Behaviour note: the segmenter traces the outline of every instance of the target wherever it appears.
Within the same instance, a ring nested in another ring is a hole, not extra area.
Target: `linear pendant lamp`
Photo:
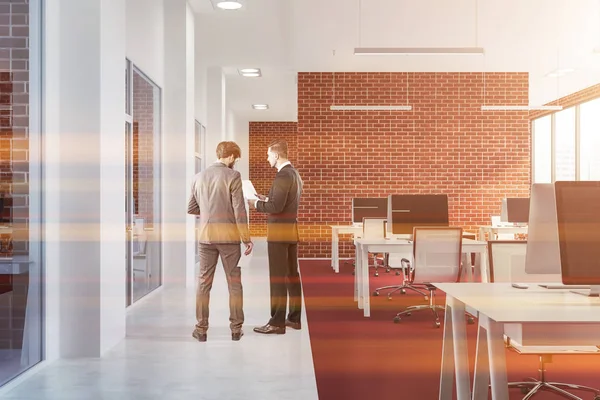
[[[336,111],[408,111],[412,110],[412,106],[408,105],[376,105],[372,106],[360,105],[331,105],[329,110]]]
[[[354,55],[361,56],[397,56],[426,55],[428,56],[433,55],[484,55],[484,49],[480,47],[423,47],[401,48],[372,48],[360,47],[354,49]]]
[[[538,106],[522,105],[481,105],[481,111],[522,111],[545,110],[561,110],[564,108],[561,106],[556,106],[542,105]]]

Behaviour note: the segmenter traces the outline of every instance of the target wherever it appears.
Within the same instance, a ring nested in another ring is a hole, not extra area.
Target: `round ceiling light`
[[[217,3],[217,7],[218,7],[225,10],[236,10],[241,8],[242,4],[238,1],[220,1]]]

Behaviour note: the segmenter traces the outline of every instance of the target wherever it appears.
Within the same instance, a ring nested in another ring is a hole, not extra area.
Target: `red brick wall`
[[[296,139],[297,131],[297,122],[250,122],[249,131],[249,176],[259,194],[267,195],[277,170],[271,167],[267,161],[267,150],[270,143],[276,139],[285,139],[288,144],[288,156],[292,164],[296,165],[297,159],[297,143]],[[254,211],[250,211],[250,228],[252,236],[266,236],[266,215]]]
[[[29,5],[27,0],[0,1],[0,197],[4,198],[6,208],[0,211],[8,221],[0,222],[2,226],[11,224],[10,229],[0,229],[0,256],[21,255],[27,256],[29,252],[29,196],[31,188],[29,186],[29,141],[30,137],[29,124]],[[0,293],[12,291],[11,317],[13,321],[8,321],[8,309],[4,309],[0,319],[0,349],[20,349],[22,344],[27,294],[29,283],[29,274],[20,274],[0,279]],[[13,326],[8,330],[9,322]]]
[[[145,221],[145,227],[152,227],[153,220],[154,194],[154,128],[154,88],[149,82],[136,72],[134,70],[133,77],[133,171],[133,195],[136,214]]]
[[[16,0],[9,2],[1,2],[0,7],[0,196],[5,197],[5,204],[10,208],[4,211],[4,218],[10,218],[12,223],[12,233],[1,235],[0,253],[4,256],[15,254],[28,254],[29,242],[28,222],[29,218],[29,60],[29,5],[27,0]]]
[[[299,73],[298,80],[298,159],[296,164],[305,182],[300,214],[302,232],[301,257],[328,257],[331,253],[329,224],[349,223],[351,215],[351,198],[358,196],[386,196],[393,193],[445,193],[449,195],[450,223],[473,231],[477,225],[490,223],[490,215],[499,214],[501,197],[510,196],[528,196],[530,181],[530,148],[529,117],[527,112],[481,112],[480,105],[528,104],[528,73],[485,73],[458,73]],[[334,105],[411,104],[413,111],[350,112],[346,111],[330,111],[329,106]],[[351,256],[353,249],[349,244],[341,250],[341,256]]]
[[[489,224],[490,215],[499,215],[501,199],[506,196],[528,196],[530,183],[530,127],[528,111],[480,111],[480,105],[528,105],[528,73],[484,73],[459,73],[300,73],[298,77],[298,115],[297,134],[293,132],[294,123],[250,123],[250,177],[259,191],[267,192],[275,172],[266,164],[266,149],[270,140],[288,134],[295,154],[293,162],[299,170],[305,184],[299,215],[301,234],[300,257],[331,257],[331,232],[329,224],[349,224],[351,216],[351,198],[361,196],[386,196],[393,193],[444,193],[449,195],[450,223],[474,232],[477,225]],[[411,104],[413,111],[350,112],[329,110],[331,104],[344,105]],[[264,217],[253,213],[251,219],[253,235],[264,235]],[[354,249],[348,241],[339,249],[342,257],[351,257]]]

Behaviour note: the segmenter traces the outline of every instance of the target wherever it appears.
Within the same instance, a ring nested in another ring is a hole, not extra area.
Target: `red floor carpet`
[[[439,329],[433,328],[433,317],[429,311],[420,311],[396,324],[391,321],[396,313],[410,305],[423,304],[424,299],[416,294],[396,295],[389,301],[385,295],[371,298],[371,318],[365,318],[353,300],[353,278],[351,266],[341,266],[339,275],[334,273],[328,261],[300,261],[300,267],[318,391],[320,400],[411,399],[438,399],[443,327]],[[575,383],[600,388],[600,356],[555,356],[553,362],[547,365],[547,378],[552,381]],[[538,359],[534,356],[522,356],[507,349],[507,367],[509,381],[517,381],[529,376],[537,377]],[[380,269],[380,275],[376,278],[371,275],[371,293],[375,287],[399,283],[400,277]],[[468,326],[470,365],[472,370],[474,364],[476,325]],[[545,391],[532,397],[536,399],[558,399],[563,398]],[[511,399],[521,399],[524,395],[517,389],[511,389]],[[443,293],[438,293],[437,304],[445,305],[445,300]],[[592,394],[572,392],[585,399],[593,399]]]

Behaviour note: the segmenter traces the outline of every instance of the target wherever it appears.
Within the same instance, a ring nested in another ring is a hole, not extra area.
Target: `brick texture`
[[[4,209],[0,209],[2,220],[1,225],[12,225],[7,229],[0,230],[0,256],[29,255],[29,221],[30,217],[29,156],[30,147],[29,116],[29,0],[0,1],[0,195],[4,200]],[[27,293],[29,285],[29,274],[5,275],[0,280],[0,339],[0,348],[20,349],[22,345]],[[12,308],[11,318],[8,317],[8,307]],[[10,297],[11,303],[7,303]]]
[[[153,227],[154,203],[154,139],[155,119],[154,104],[154,86],[134,70],[133,75],[133,193],[136,216],[144,219],[144,226],[149,228]]]
[[[298,123],[250,122],[250,176],[259,191],[267,191],[274,174],[266,162],[265,150],[269,141],[277,137],[289,137],[290,151],[305,183],[299,218],[301,229],[300,257],[311,258],[331,257],[329,224],[349,224],[351,216],[351,198],[361,196],[386,196],[392,193],[445,193],[449,195],[450,223],[475,233],[477,225],[489,224],[490,216],[500,214],[500,200],[505,196],[528,197],[531,179],[530,120],[549,113],[541,111],[480,111],[480,105],[528,105],[528,73],[300,73],[298,77]],[[331,104],[342,105],[412,105],[413,111],[350,112],[329,110]],[[596,85],[549,103],[567,107],[600,97],[600,85]],[[264,216],[251,214],[251,229],[254,235],[264,235]],[[352,257],[354,249],[346,236],[341,238],[340,257]]]
[[[270,143],[276,139],[285,139],[288,144],[288,156],[292,164],[296,165],[297,161],[297,122],[250,122],[249,131],[250,150],[249,153],[249,174],[255,188],[260,194],[267,195],[277,170],[271,167],[267,161],[267,150]],[[250,210],[250,228],[252,236],[266,236],[266,215]]]

